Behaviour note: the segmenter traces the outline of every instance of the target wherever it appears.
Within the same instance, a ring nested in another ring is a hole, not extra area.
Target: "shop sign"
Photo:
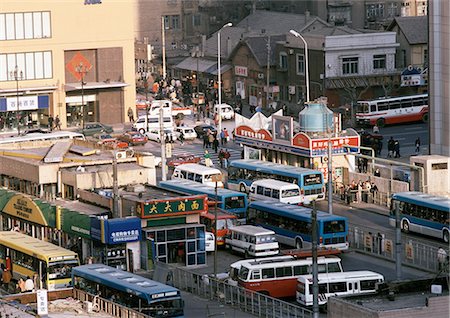
[[[85,238],[90,238],[91,217],[89,215],[78,213],[78,212],[65,209],[62,209],[61,214],[61,230],[66,233],[78,236]]]
[[[272,137],[271,133],[267,130],[263,129],[261,129],[257,131],[253,130],[251,127],[243,125],[244,126],[238,126],[235,130],[235,134],[238,136],[247,137],[247,138],[263,140],[268,141],[272,141]]]
[[[353,136],[351,137],[345,137],[331,138],[332,146],[332,153],[344,153],[348,151],[344,147],[345,144],[351,147],[358,148],[359,146],[359,136]],[[311,148],[312,152],[312,156],[323,156],[327,155],[329,139],[313,139],[311,142],[312,147]]]
[[[247,77],[248,75],[248,71],[247,67],[243,66],[235,66],[235,75],[238,76]]]
[[[7,98],[7,102],[6,109],[8,111],[19,111],[34,110],[38,109],[38,97],[39,96],[36,95],[32,96],[19,96],[19,98],[15,97],[11,97]],[[16,106],[18,105],[19,107]]]
[[[22,195],[13,195],[8,202],[4,207],[2,212],[21,219],[44,226],[48,226],[48,222],[43,212],[35,202],[29,198]]]
[[[183,215],[207,212],[207,198],[205,194],[201,196],[193,196],[175,199],[167,200],[155,200],[148,202],[142,203],[138,203],[137,209],[137,213],[140,217],[144,219],[151,218],[157,218],[162,216]]]
[[[111,219],[107,219],[91,218],[91,237],[102,242],[103,243],[111,245],[137,241],[141,241],[141,220],[136,217],[131,217],[127,218]]]
[[[293,138],[293,146],[295,146],[308,149],[310,148],[310,140],[309,136],[304,133],[300,132],[301,133],[297,133]]]

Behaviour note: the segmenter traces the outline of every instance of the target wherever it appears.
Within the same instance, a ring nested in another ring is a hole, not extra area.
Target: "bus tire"
[[[376,123],[378,127],[384,127],[385,125],[385,120],[384,118],[381,118],[377,119]]]
[[[409,224],[407,220],[404,220],[402,223],[402,224],[401,228],[404,233],[409,233]]]
[[[443,234],[443,238],[444,242],[448,244],[450,240],[450,234],[448,230],[444,230]]]
[[[430,114],[426,113],[422,115],[422,121],[425,123],[427,123],[429,119],[429,115]]]
[[[240,186],[240,192],[247,193],[246,186],[245,185],[241,183]]]
[[[300,249],[304,246],[303,245],[301,240],[297,238],[295,242],[295,247],[296,249]]]

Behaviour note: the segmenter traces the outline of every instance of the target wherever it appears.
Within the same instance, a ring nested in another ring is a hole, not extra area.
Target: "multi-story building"
[[[428,0],[403,0],[401,6],[401,16],[426,16],[428,13]]]
[[[448,56],[450,48],[449,37],[450,39],[450,3],[447,1],[430,1],[429,6],[429,42],[430,54],[429,77],[429,92],[430,96],[429,100],[430,112],[430,153],[439,155],[450,156],[450,62]]]
[[[0,110],[1,124],[3,128],[16,128],[18,123],[37,125],[47,125],[49,116],[58,116],[63,126],[79,126],[88,121],[100,121],[106,123],[125,122],[127,107],[134,105],[135,91],[134,53],[132,21],[134,12],[125,2],[75,1],[64,2],[52,0],[44,2],[25,2],[9,1],[3,2],[0,11],[0,41],[2,49],[0,53]]]

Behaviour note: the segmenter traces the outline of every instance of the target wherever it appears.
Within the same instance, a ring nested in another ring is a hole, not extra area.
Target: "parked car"
[[[119,140],[125,142],[126,142],[130,145],[136,146],[139,145],[143,145],[147,143],[148,139],[147,137],[138,132],[130,131],[131,132],[126,132],[119,136],[118,139]]]
[[[150,140],[158,142],[161,142],[160,131],[160,129],[153,128],[155,129],[150,129],[149,131],[145,133],[145,136]],[[172,137],[171,140],[175,141],[177,138],[177,136],[172,129],[164,129],[164,134],[165,136],[169,136],[169,139],[170,141],[170,137]]]
[[[92,136],[96,134],[103,133],[112,133],[114,129],[110,126],[97,122],[88,122],[90,123],[86,123],[84,128],[79,129],[77,132],[84,134],[86,136]]]
[[[179,126],[175,128],[175,133],[177,137],[178,140],[181,133],[183,133],[184,137],[185,140],[194,139],[197,137],[197,133],[195,132],[194,128],[186,126]]]
[[[121,141],[114,137],[109,134],[97,134],[93,136],[94,138],[98,139],[97,143],[100,144],[104,145],[108,145],[114,148],[114,149],[119,148],[128,148],[128,143],[124,141]]]
[[[214,106],[214,115],[218,114],[220,109],[220,114],[223,120],[230,120],[234,118],[235,114],[233,107],[231,105],[224,103],[222,103],[222,104]]]
[[[203,135],[209,130],[214,133],[215,132],[217,132],[217,130],[214,126],[207,124],[201,124],[199,125],[194,127],[194,131],[196,132],[198,138],[203,138]]]
[[[168,164],[169,167],[175,167],[182,164],[191,163],[198,163],[200,162],[202,158],[194,155],[192,154],[180,154],[169,161]]]

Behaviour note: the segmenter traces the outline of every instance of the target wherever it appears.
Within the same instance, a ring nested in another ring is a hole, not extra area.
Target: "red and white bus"
[[[373,100],[361,101],[357,101],[356,112],[356,117],[357,123],[365,125],[375,125],[382,127],[387,124],[394,124],[419,121],[428,122],[428,94],[421,94],[419,95],[401,96],[397,97],[381,98]]]
[[[268,295],[272,297],[280,298],[289,297],[295,297],[297,288],[297,279],[302,275],[306,275],[312,273],[312,258],[298,258],[294,256],[284,256],[265,259],[256,259],[241,263],[238,276],[238,283],[241,287]],[[340,258],[335,256],[329,257],[318,257],[318,273],[331,273],[343,271]]]
[[[231,214],[222,212],[218,212],[217,215],[218,222],[217,223],[217,235],[215,232],[215,213],[209,212],[201,215],[200,217],[201,223],[205,225],[206,231],[213,233],[217,236],[217,245],[222,247],[225,243],[225,237],[230,233],[229,228],[233,227],[238,225],[238,220],[236,215]]]

